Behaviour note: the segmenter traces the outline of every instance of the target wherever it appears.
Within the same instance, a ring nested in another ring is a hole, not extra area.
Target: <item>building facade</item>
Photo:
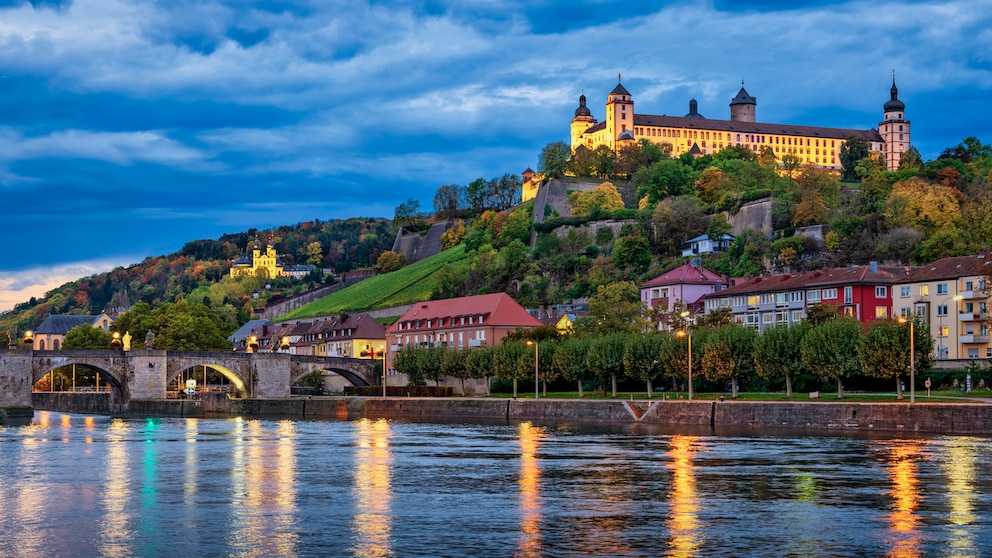
[[[938,360],[971,359],[992,359],[992,343],[990,343],[989,324],[990,301],[988,279],[992,271],[992,255],[985,253],[976,255],[946,258],[921,267],[902,281],[894,286],[894,309],[897,315],[906,316],[916,315],[922,317],[930,329],[930,335],[935,341],[935,356]]]
[[[801,164],[841,170],[840,148],[849,136],[860,136],[869,142],[872,151],[883,153],[888,170],[897,170],[903,152],[910,147],[910,121],[905,118],[905,104],[899,100],[894,77],[889,100],[883,106],[883,120],[877,129],[860,130],[797,125],[760,123],[756,119],[756,99],[742,87],[730,103],[730,120],[706,118],[698,112],[698,102],[694,99],[690,100],[688,113],[684,116],[635,114],[633,95],[619,82],[607,97],[605,119],[602,123],[592,116],[584,95],[579,96],[579,105],[570,124],[572,151],[582,147],[590,150],[604,144],[617,152],[626,144],[644,139],[659,144],[666,143],[672,146],[672,155],[676,157],[686,153],[712,154],[733,146],[744,146],[756,152],[767,146],[780,162],[784,155],[794,155]]]
[[[387,343],[386,370],[392,370],[393,360],[397,351],[406,346],[443,346],[452,349],[463,349],[482,346],[496,346],[512,331],[540,326],[541,322],[505,293],[482,295],[421,302],[414,305],[386,330]]]
[[[264,246],[257,238],[248,244],[243,254],[233,262],[230,271],[230,277],[242,277],[247,276],[271,278],[283,276],[298,278],[306,277],[316,267],[312,265],[298,265],[284,266],[273,245],[269,243]]]
[[[60,350],[68,332],[76,327],[87,325],[101,329],[108,333],[113,320],[107,314],[103,313],[99,315],[49,315],[33,333],[32,349],[37,350]]]
[[[834,306],[839,313],[853,317],[866,324],[874,320],[892,319],[892,296],[893,286],[908,277],[914,268],[898,266],[880,266],[873,262],[866,266],[854,266],[757,278],[741,281],[730,287],[705,298],[705,313],[721,308],[729,308],[733,322],[763,331],[769,327],[796,324],[806,319],[806,308],[818,304]]]
[[[678,307],[698,312],[703,310],[702,303],[704,298],[725,288],[726,282],[721,276],[692,263],[686,263],[640,285],[640,295],[641,301],[647,309],[669,314]],[[665,329],[665,320],[659,321],[659,328]]]

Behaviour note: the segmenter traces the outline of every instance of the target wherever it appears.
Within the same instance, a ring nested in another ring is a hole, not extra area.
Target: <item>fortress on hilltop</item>
[[[886,166],[889,170],[897,169],[903,153],[910,147],[910,121],[905,118],[905,104],[899,100],[894,73],[889,99],[883,106],[883,119],[877,129],[860,130],[758,122],[756,118],[757,100],[742,87],[729,104],[730,120],[706,118],[698,112],[696,99],[689,100],[689,112],[683,116],[635,114],[632,94],[619,82],[607,97],[605,122],[596,121],[586,103],[585,94],[581,95],[571,123],[571,146],[573,151],[582,148],[591,149],[604,145],[618,152],[626,145],[644,139],[659,144],[666,143],[672,145],[672,156],[714,154],[725,148],[740,145],[759,153],[764,146],[770,148],[780,163],[783,156],[792,155],[798,158],[799,163],[840,170],[839,149],[849,136],[859,136],[867,140],[872,151],[883,153]]]

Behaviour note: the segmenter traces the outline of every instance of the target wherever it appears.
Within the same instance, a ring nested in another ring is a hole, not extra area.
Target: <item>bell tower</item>
[[[905,118],[905,104],[898,99],[898,89],[895,82],[895,69],[892,73],[892,85],[890,89],[890,100],[883,105],[883,120],[879,125],[879,131],[884,141],[883,152],[887,170],[893,171],[898,169],[903,154],[910,146],[910,121]]]
[[[634,103],[630,94],[620,82],[620,74],[618,74],[618,83],[608,96],[606,107],[606,124],[607,138],[609,147],[615,151],[618,149],[618,136],[623,132],[629,130],[633,135],[634,129]]]

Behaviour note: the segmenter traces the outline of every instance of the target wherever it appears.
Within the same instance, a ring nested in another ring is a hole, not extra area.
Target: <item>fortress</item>
[[[689,100],[689,113],[682,117],[635,114],[632,94],[619,82],[607,97],[605,122],[596,121],[586,103],[586,95],[581,95],[571,123],[571,146],[573,151],[580,148],[593,149],[603,144],[617,152],[626,145],[644,139],[659,144],[666,143],[672,145],[672,156],[714,154],[725,148],[741,145],[757,152],[768,146],[780,163],[784,155],[795,155],[799,163],[840,170],[839,148],[852,135],[863,137],[870,143],[870,150],[883,153],[886,166],[889,170],[897,169],[903,153],[910,145],[910,121],[905,119],[905,104],[899,100],[894,74],[889,99],[883,106],[883,119],[878,129],[859,130],[798,125],[761,123],[756,120],[756,99],[742,87],[730,103],[730,120],[709,119],[699,114],[696,99]]]

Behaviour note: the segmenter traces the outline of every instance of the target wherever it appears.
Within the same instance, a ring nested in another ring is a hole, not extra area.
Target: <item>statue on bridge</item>
[[[131,350],[131,341],[132,337],[127,330],[122,338],[123,344],[123,351],[127,351]]]
[[[155,334],[149,329],[146,335],[145,339],[144,346],[146,350],[154,350],[154,342]]]
[[[8,344],[8,348],[12,350],[17,349],[17,332],[16,327],[12,326],[7,330]]]

